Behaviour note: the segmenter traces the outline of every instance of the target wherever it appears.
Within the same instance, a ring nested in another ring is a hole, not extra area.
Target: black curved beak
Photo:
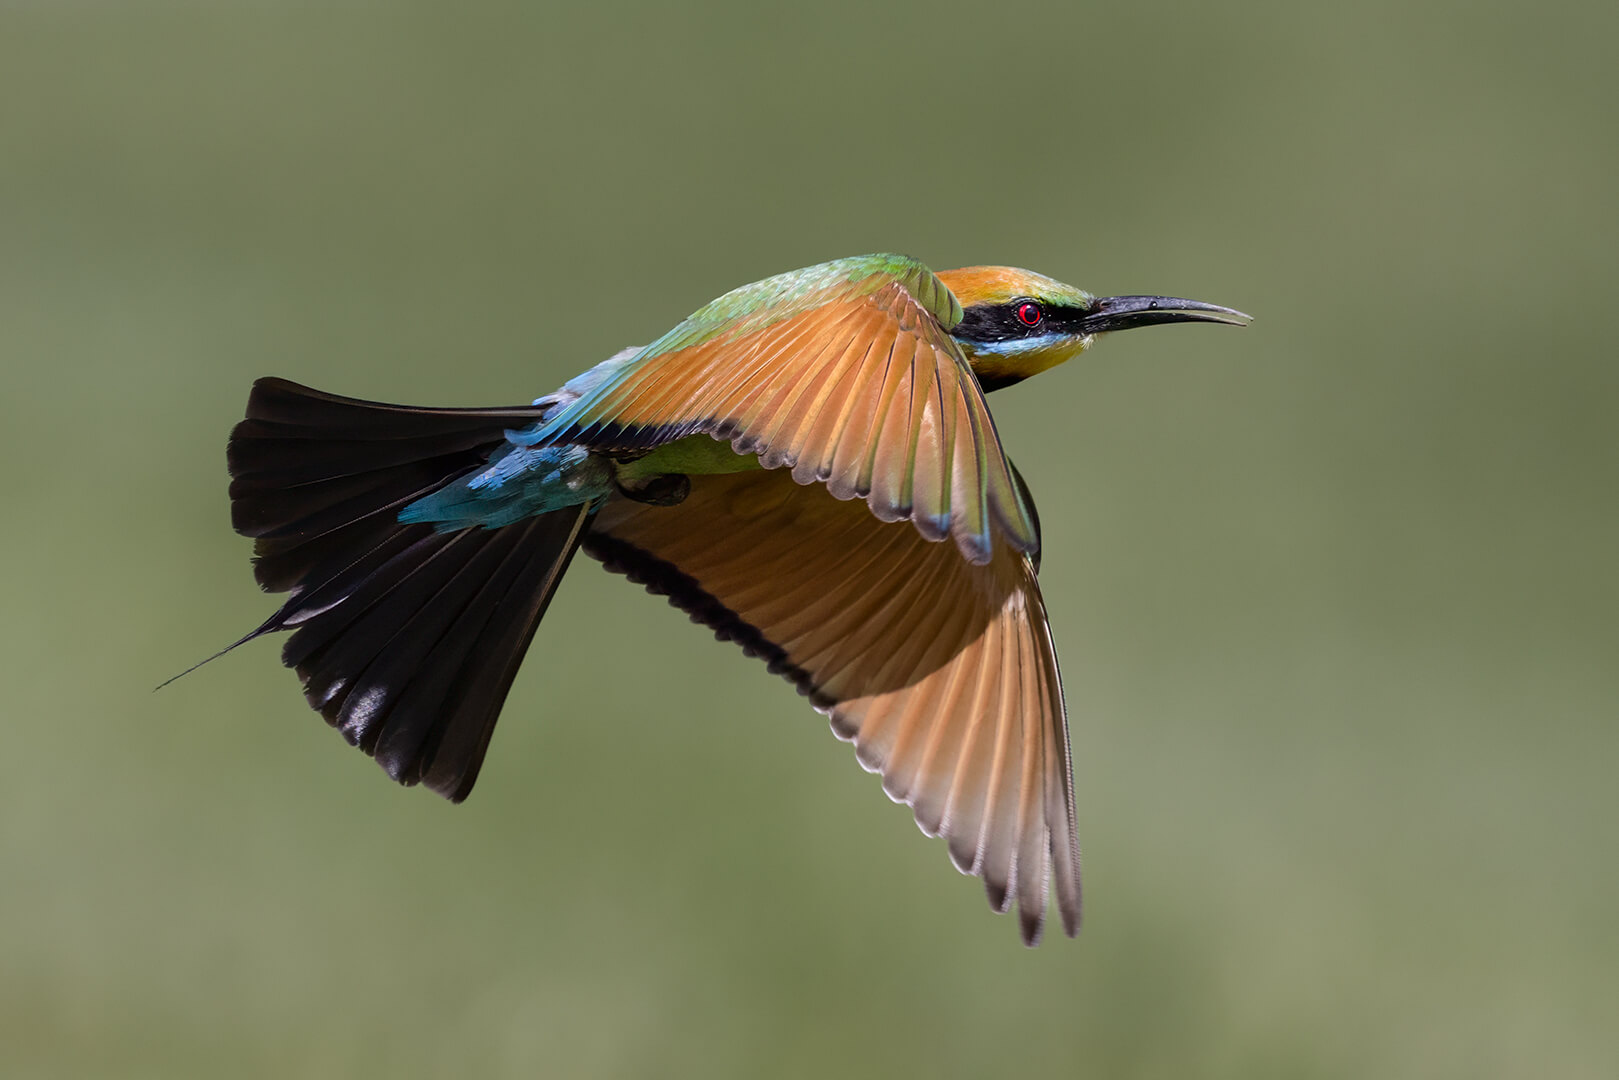
[[[1090,309],[1079,322],[1080,333],[1093,334],[1177,322],[1209,322],[1240,326],[1248,324],[1253,317],[1233,309],[1182,298],[1142,295],[1132,295],[1100,298],[1094,301]]]

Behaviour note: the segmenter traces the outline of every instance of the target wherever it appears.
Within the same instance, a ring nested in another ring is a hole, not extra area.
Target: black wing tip
[[[1032,948],[1038,946],[1042,941],[1045,920],[1043,910],[1031,910],[1021,906],[1018,913],[1021,939],[1026,947]]]
[[[1017,897],[1020,934],[1023,944],[1031,948],[1037,946],[1042,942],[1049,912],[1043,897],[1036,898],[1026,906],[1023,897]],[[1082,920],[1080,907],[1066,905],[1060,897],[1056,897],[1057,921],[1065,938],[1076,939],[1081,929]]]

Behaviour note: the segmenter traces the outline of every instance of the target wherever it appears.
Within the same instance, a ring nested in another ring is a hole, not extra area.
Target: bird
[[[1050,897],[1068,937],[1080,929],[1081,895],[1068,724],[1057,661],[1038,581],[1042,535],[1033,496],[1004,448],[985,396],[1069,361],[1113,331],[1185,321],[1245,325],[1250,317],[1226,307],[1169,296],[1098,296],[1025,269],[982,265],[935,273],[913,257],[880,254],[839,259],[754,282],[714,299],[646,347],[625,349],[530,404],[495,408],[425,408],[343,397],[274,377],[256,380],[226,448],[233,528],[254,541],[254,575],[265,592],[288,594],[276,612],[222,652],[267,634],[287,632],[281,660],[299,676],[308,704],[399,784],[420,784],[458,804],[471,793],[511,684],[556,588],[578,550],[671,603],[793,684],[928,836],[942,836],[959,871],[980,877],[995,912],[1016,906],[1022,941],[1040,942]]]

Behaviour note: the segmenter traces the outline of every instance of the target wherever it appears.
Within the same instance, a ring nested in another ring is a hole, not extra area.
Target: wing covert
[[[838,499],[862,498],[882,521],[909,520],[929,540],[952,536],[969,562],[990,562],[997,533],[1019,551],[1036,550],[1035,529],[1012,476],[981,389],[948,330],[961,319],[961,306],[934,274],[917,261],[897,256],[868,256],[829,263],[759,282],[719,298],[650,345],[618,373],[515,439],[525,442],[572,441],[605,452],[633,453],[700,432],[731,442],[737,453],[756,454],[767,469],[789,468],[799,484],[824,483]]]

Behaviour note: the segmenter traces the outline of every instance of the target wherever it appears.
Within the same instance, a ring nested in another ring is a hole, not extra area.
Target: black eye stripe
[[[1086,314],[1082,309],[1048,306],[1033,298],[1024,296],[999,304],[977,304],[965,308],[962,321],[951,332],[957,338],[986,344],[1070,332]],[[1023,319],[1024,307],[1033,307],[1039,315],[1032,324]]]

